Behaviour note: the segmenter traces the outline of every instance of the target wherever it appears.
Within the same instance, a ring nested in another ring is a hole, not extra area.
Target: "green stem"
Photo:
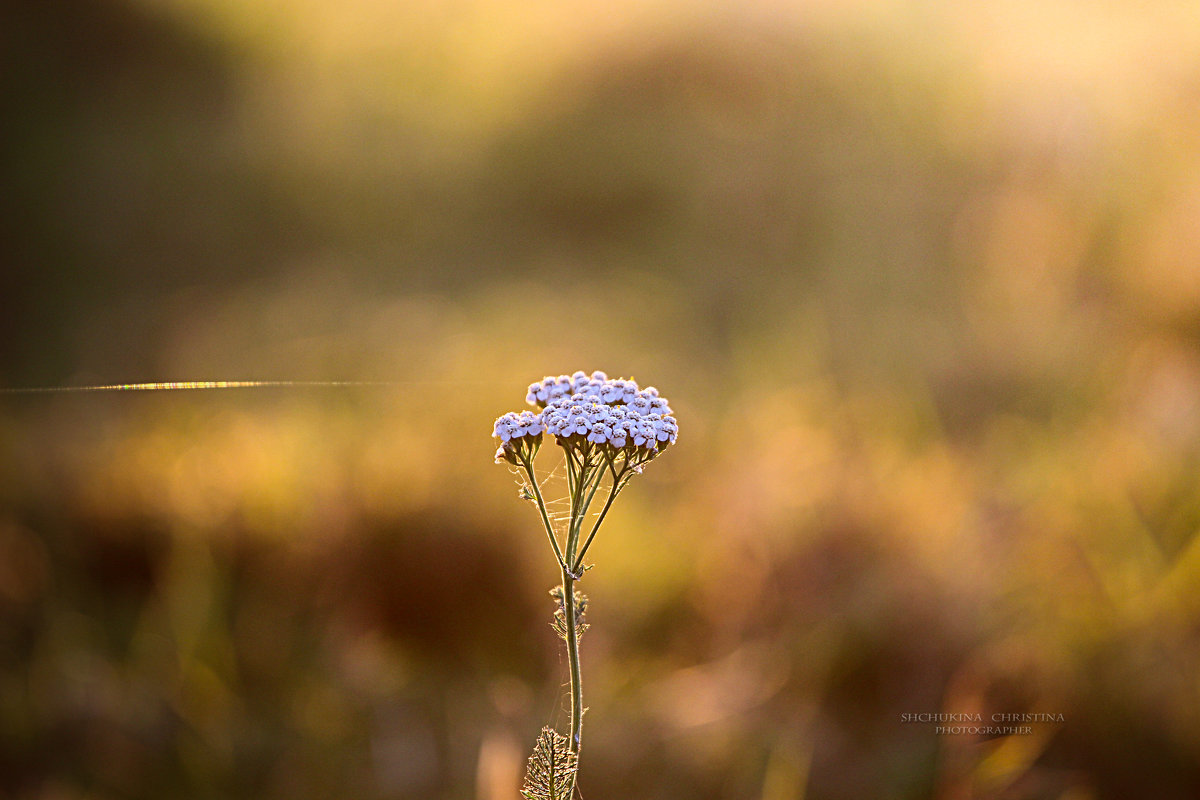
[[[570,511],[567,535],[565,566],[574,560],[574,552],[578,542],[578,529],[580,524],[583,495],[587,488],[589,467],[587,456],[581,453],[579,468],[573,484],[570,500]]]
[[[584,557],[615,498],[623,486],[619,479],[613,484],[605,503],[582,548],[574,559],[571,566],[571,572],[577,575],[582,567]]]
[[[566,463],[566,467],[568,487],[568,492],[570,496],[574,497],[575,485],[575,467],[574,456],[569,448],[564,448]]]
[[[580,750],[583,709],[579,650],[579,633],[577,624],[573,585],[575,580],[567,568],[562,566],[566,636],[570,674],[571,698],[571,715],[570,750],[578,756]],[[574,794],[574,780],[567,794],[568,799]]]
[[[588,492],[586,499],[581,503],[581,507],[578,512],[573,518],[573,525],[569,535],[569,543],[567,553],[568,563],[576,562],[575,551],[578,545],[582,524],[586,517],[592,501],[602,482],[602,467],[595,467],[588,477],[584,485]],[[571,571],[578,577],[578,565]],[[591,534],[594,535],[596,527],[594,527]]]
[[[545,530],[560,566],[565,569],[566,561],[555,536],[553,530],[539,486],[531,459],[523,457],[521,462],[529,478],[536,502],[543,521]]]

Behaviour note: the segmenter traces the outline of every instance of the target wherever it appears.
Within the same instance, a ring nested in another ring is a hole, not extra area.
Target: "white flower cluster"
[[[528,412],[505,414],[496,421],[494,435],[503,441],[496,460],[514,463],[513,446],[520,445],[522,437],[540,444],[542,431],[552,433],[563,447],[589,448],[595,444],[612,457],[623,451],[628,455],[640,453],[639,461],[648,460],[661,449],[677,441],[678,425],[667,402],[654,387],[639,388],[635,380],[609,379],[605,373],[597,371],[589,375],[580,371],[571,376],[547,377],[529,387],[526,402],[543,409],[539,415]]]
[[[502,442],[508,442],[513,439],[525,436],[540,436],[545,429],[540,415],[527,411],[519,412],[508,412],[497,419],[494,426],[493,436],[500,438]]]
[[[529,404],[544,408],[550,403],[565,397],[569,397],[590,384],[602,385],[607,379],[607,375],[599,371],[593,373],[590,377],[582,371],[578,371],[572,376],[561,375],[556,377],[547,376],[540,382],[530,384],[526,400]]]
[[[507,462],[516,465],[523,458],[532,458],[541,444],[545,427],[542,420],[542,415],[527,411],[506,413],[496,420],[494,425],[493,436],[501,440],[501,445],[495,455],[496,463]]]
[[[654,449],[661,445],[674,443],[678,430],[676,420],[668,415],[646,411],[644,415],[638,411],[647,404],[608,404],[595,395],[577,393],[571,396],[554,401],[543,412],[542,416],[548,432],[562,439],[579,438],[595,444],[608,444],[619,449],[630,445]],[[635,399],[650,400],[644,395],[639,394]]]

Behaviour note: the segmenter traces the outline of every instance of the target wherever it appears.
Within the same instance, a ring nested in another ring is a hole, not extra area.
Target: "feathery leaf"
[[[527,773],[521,793],[526,800],[568,800],[573,790],[574,778],[577,766],[577,755],[569,750],[569,738],[548,727],[544,727],[539,736],[533,752],[528,761]]]

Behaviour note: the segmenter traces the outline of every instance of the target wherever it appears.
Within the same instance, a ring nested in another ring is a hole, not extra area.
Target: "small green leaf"
[[[527,774],[520,794],[527,800],[568,800],[573,790],[578,755],[570,751],[568,738],[545,726],[539,736],[533,752],[528,761]]]
[[[549,593],[555,600],[558,606],[554,614],[554,619],[552,626],[561,637],[566,639],[567,635],[565,593],[563,586],[559,585],[553,588]],[[584,620],[587,611],[588,597],[584,594],[576,590],[573,593],[575,609],[575,616],[577,636],[581,636],[589,626]]]

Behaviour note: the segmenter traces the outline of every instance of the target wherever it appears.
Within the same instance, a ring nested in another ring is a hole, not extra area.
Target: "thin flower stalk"
[[[610,379],[602,372],[572,374],[549,377],[529,386],[526,401],[540,411],[509,412],[496,420],[492,435],[500,441],[495,461],[520,467],[528,484],[521,495],[536,505],[561,573],[561,584],[550,591],[557,603],[553,624],[567,647],[570,682],[570,729],[567,737],[544,728],[531,757],[522,794],[528,800],[569,800],[575,793],[584,712],[579,648],[588,598],[574,588],[589,568],[583,561],[614,501],[634,475],[676,441],[678,425],[666,400],[652,386],[641,390],[633,380]],[[534,463],[545,433],[554,436],[565,457],[569,508],[564,532],[556,530],[537,479]],[[607,476],[611,476],[607,496],[585,539],[581,537],[593,503]]]

